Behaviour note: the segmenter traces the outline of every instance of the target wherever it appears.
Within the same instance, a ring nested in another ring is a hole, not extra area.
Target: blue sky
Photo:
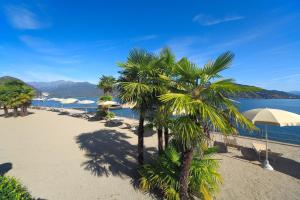
[[[119,68],[115,64],[120,61],[125,61],[129,50],[135,47],[145,48],[150,51],[157,52],[164,46],[169,46],[176,54],[178,59],[183,56],[189,57],[192,61],[201,66],[206,62],[223,52],[229,50],[234,52],[236,56],[232,67],[223,74],[226,77],[233,77],[238,83],[254,85],[269,89],[276,89],[288,91],[295,90],[300,90],[300,2],[296,0],[214,0],[174,1],[145,0],[141,1],[121,0],[87,0],[83,1],[59,0],[34,0],[26,1],[0,0],[0,76],[7,75],[15,76],[26,81],[48,81],[59,80],[88,81],[96,84],[101,74],[117,76]]]

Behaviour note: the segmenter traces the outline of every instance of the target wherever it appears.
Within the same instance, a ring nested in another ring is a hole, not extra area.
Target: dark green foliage
[[[112,101],[113,99],[114,98],[110,95],[103,95],[98,99],[101,101]]]
[[[16,109],[18,108],[22,108],[22,115],[26,115],[27,113],[27,108],[31,103],[31,101],[35,95],[35,93],[34,89],[27,85],[23,82],[19,80],[10,80],[10,79],[3,82],[0,85],[0,106],[2,106],[5,108],[12,108]]]
[[[179,200],[179,177],[181,168],[182,158],[181,154],[175,147],[171,145],[160,155],[156,156],[150,164],[146,164],[141,167],[139,171],[141,176],[140,183],[140,188],[146,191],[149,191],[155,189],[159,189],[163,194],[166,199],[171,200]],[[207,200],[212,198],[215,192],[218,191],[219,186],[222,181],[220,174],[217,171],[219,165],[217,160],[212,159],[211,156],[215,151],[215,149],[208,149],[205,153],[203,158],[200,159],[200,155],[195,154],[191,165],[188,180],[189,178],[189,194],[191,198],[196,197]]]
[[[105,76],[103,75],[100,79],[98,85],[97,84],[98,88],[103,89],[103,90],[105,94],[110,93],[113,91],[114,86],[116,82],[116,79],[112,76]]]
[[[0,176],[0,200],[31,200],[33,199],[31,195],[23,185],[16,179],[12,177],[6,176]]]
[[[109,111],[107,108],[99,107],[97,109],[95,118],[98,119],[111,119],[115,117],[115,114],[114,113]]]

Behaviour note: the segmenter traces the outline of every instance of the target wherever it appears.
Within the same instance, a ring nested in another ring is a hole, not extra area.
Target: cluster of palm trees
[[[203,163],[208,163],[206,153],[208,150],[207,144],[210,138],[210,131],[215,130],[227,134],[236,133],[238,127],[250,129],[254,128],[253,124],[244,117],[238,110],[233,101],[230,97],[240,92],[256,91],[257,88],[235,84],[233,79],[224,79],[220,73],[229,67],[234,57],[233,53],[229,52],[222,54],[214,60],[208,62],[203,67],[199,67],[186,58],[176,59],[174,55],[169,48],[165,48],[157,55],[142,49],[134,49],[130,51],[126,62],[117,64],[121,67],[120,76],[117,81],[118,97],[125,103],[133,103],[135,109],[139,114],[138,139],[138,161],[141,166],[140,174],[144,176],[141,180],[141,187],[150,189],[151,185],[162,190],[166,198],[171,199],[179,199],[183,200],[190,199],[192,195],[202,198],[209,199],[210,195],[213,191],[212,182],[208,181],[204,184],[194,166],[198,169],[202,169]],[[145,119],[150,122],[156,127],[158,138],[158,145],[159,157],[155,160],[167,160],[179,168],[177,170],[167,170],[167,166],[159,168],[152,165],[144,165],[144,139]],[[217,175],[214,171],[216,166],[212,163],[211,174]],[[172,185],[168,185],[171,179],[176,182]],[[167,172],[173,172],[172,179]],[[160,179],[157,177],[164,177]]]
[[[18,116],[18,109],[20,109],[20,112],[21,116],[26,116],[28,113],[27,108],[30,106],[31,102],[35,95],[35,90],[21,81],[17,80],[9,80],[5,82],[0,84],[0,107],[3,108],[5,116],[9,116],[9,109],[13,109],[13,114],[14,116]]]

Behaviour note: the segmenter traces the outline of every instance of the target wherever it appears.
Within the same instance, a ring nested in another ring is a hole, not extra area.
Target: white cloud
[[[5,10],[9,21],[12,26],[18,29],[39,29],[49,26],[46,24],[41,22],[38,16],[34,13],[28,9],[24,7],[20,6],[7,6]]]
[[[241,20],[245,18],[242,16],[226,16],[222,18],[214,18],[210,16],[201,14],[197,15],[193,18],[194,23],[195,22],[197,22],[204,26],[209,26],[218,24],[232,21]]]

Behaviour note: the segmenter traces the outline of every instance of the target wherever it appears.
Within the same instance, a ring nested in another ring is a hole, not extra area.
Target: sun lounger
[[[224,142],[227,146],[232,147],[239,149],[240,149],[240,145],[238,143],[236,138],[232,138],[226,137],[224,138]]]
[[[253,148],[257,154],[258,156],[259,162],[261,159],[261,153],[266,151],[266,146],[265,144],[253,142],[252,144]]]
[[[261,159],[261,155],[265,156],[266,152],[266,145],[262,143],[258,143],[254,142],[252,143],[253,147],[253,148],[258,155],[259,162]],[[282,156],[282,154],[280,153],[272,152],[269,148],[268,151],[268,155],[269,159],[273,161],[274,163],[278,157]]]

